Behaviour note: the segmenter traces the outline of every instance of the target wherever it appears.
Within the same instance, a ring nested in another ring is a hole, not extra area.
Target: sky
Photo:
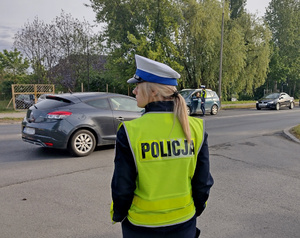
[[[3,49],[12,50],[14,35],[23,28],[26,23],[32,23],[35,17],[37,17],[45,23],[51,23],[55,18],[55,17],[60,15],[63,9],[65,13],[73,15],[71,16],[81,21],[85,20],[95,25],[95,14],[92,9],[84,6],[84,4],[89,4],[90,0],[0,0],[0,53]],[[258,16],[263,16],[270,0],[247,0],[247,4],[246,8],[249,13],[258,13]]]

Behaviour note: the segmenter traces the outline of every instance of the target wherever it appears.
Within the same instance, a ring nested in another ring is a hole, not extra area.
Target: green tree
[[[218,85],[222,14],[222,3],[217,0],[186,0],[182,1],[178,0],[130,0],[126,1],[118,0],[91,0],[91,5],[97,14],[97,20],[101,23],[107,24],[102,38],[106,45],[108,56],[107,72],[106,76],[124,89],[127,88],[126,79],[132,76],[135,70],[133,54],[139,54],[167,64],[179,72],[182,76],[179,82],[179,87],[197,87],[201,84],[205,84],[209,87],[216,90]],[[243,12],[245,1],[231,1],[231,7],[236,13],[234,18],[230,19],[229,2],[226,1],[224,20],[225,20],[223,70],[223,79],[222,90],[227,97],[233,92],[245,92],[251,95],[254,89],[264,83],[266,76],[269,60],[269,45],[270,33],[265,25],[250,15]]]
[[[3,54],[1,51],[0,54],[0,91],[6,95],[11,96],[11,84],[18,83],[22,83],[27,82],[28,79],[27,70],[29,67],[29,61],[25,58],[23,58],[22,54],[18,51],[15,48],[14,51],[11,51],[3,50]]]
[[[263,84],[266,80],[270,51],[269,47],[270,33],[267,27],[253,16],[241,11],[238,17],[234,19],[230,19],[230,14],[227,2],[225,6],[224,23],[225,27],[224,34],[223,64],[222,81],[222,90],[224,98],[230,98],[230,94],[235,93],[245,93],[252,96],[255,88]],[[222,9],[218,1],[207,1],[199,2],[190,0],[184,11],[184,25],[181,36],[181,47],[185,61],[183,61],[186,70],[185,81],[185,86],[192,87],[198,87],[200,83],[205,84],[216,91],[218,85],[219,65],[220,59],[221,15]]]
[[[245,6],[247,2],[247,0],[230,0],[230,10],[231,14],[230,17],[231,19],[235,19],[241,16],[245,11]]]
[[[26,72],[29,67],[29,63],[28,59],[24,58],[23,57],[21,53],[15,49],[13,50],[15,51],[8,51],[4,49],[2,54],[0,51],[0,74],[1,80],[8,77],[11,78],[18,78],[23,77],[26,73]]]
[[[287,75],[289,71],[285,64],[283,59],[279,54],[279,47],[272,42],[272,51],[270,63],[268,76],[267,81],[266,88],[271,90],[273,91],[277,91],[279,85],[280,85],[286,82],[286,75]]]
[[[182,6],[183,18],[180,29],[180,42],[178,43],[180,51],[180,55],[182,55],[181,63],[183,64],[185,68],[182,87],[191,87],[196,88],[200,86],[200,84],[206,84],[206,86],[216,89],[218,81],[220,51],[221,33],[221,25],[222,9],[218,1],[204,1],[199,3],[199,1],[192,0],[187,2]],[[225,18],[226,23],[228,20],[228,11],[226,11]]]
[[[294,95],[299,90],[300,86],[300,4],[299,0],[272,0],[269,5],[266,12],[265,17],[268,23],[273,34],[274,49],[277,50],[273,53],[277,56],[277,62],[280,62],[280,73],[271,75],[277,81],[278,85],[278,89],[282,89],[281,85],[285,82],[288,86],[288,93]],[[278,64],[271,64],[271,72],[276,72],[277,70]],[[281,75],[283,71],[285,75]]]
[[[125,79],[131,77],[135,71],[134,62],[134,54],[139,54],[166,63],[175,69],[181,72],[182,68],[177,60],[179,53],[175,46],[178,36],[178,22],[181,16],[176,1],[158,0],[153,1],[143,0],[130,0],[126,1],[116,0],[91,0],[93,9],[97,14],[97,20],[101,23],[105,23],[106,27],[103,33],[103,39],[106,43],[106,48],[108,49],[107,68],[110,71],[105,75],[112,78],[110,79],[116,82],[123,90],[127,87]]]
[[[235,87],[238,93],[242,93],[253,97],[254,90],[264,84],[267,76],[270,59],[270,47],[271,33],[269,29],[266,25],[262,23],[254,16],[250,14],[243,14],[235,20],[241,27],[242,34],[244,39],[243,39],[245,59],[244,62],[245,64],[236,82]]]
[[[0,54],[0,89],[1,93],[3,93],[8,96],[11,97],[11,85],[15,83],[22,83],[27,82],[28,79],[27,70],[29,67],[29,61],[25,58],[23,58],[23,56],[20,52],[15,49],[12,51],[3,50],[3,54],[1,51]]]

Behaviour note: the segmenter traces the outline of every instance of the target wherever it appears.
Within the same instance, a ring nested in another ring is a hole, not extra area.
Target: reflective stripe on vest
[[[128,218],[130,222],[136,225],[153,227],[171,225],[181,223],[186,221],[193,217],[195,213],[195,208],[192,196],[191,182],[196,166],[198,153],[203,143],[204,127],[202,120],[194,118],[189,118],[192,140],[191,144],[188,144],[180,124],[176,118],[173,126],[174,117],[174,113],[146,113],[141,117],[131,121],[123,122],[134,157],[138,173],[136,183],[136,189],[134,193],[134,198],[131,207],[128,212]]]

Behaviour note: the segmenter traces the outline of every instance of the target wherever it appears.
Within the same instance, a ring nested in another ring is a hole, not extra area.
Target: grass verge
[[[255,104],[257,102],[255,101],[222,101],[223,106],[224,105],[229,104],[253,104],[251,103]]]
[[[294,135],[294,136],[300,140],[300,124],[297,126],[293,127],[290,131],[290,133]]]
[[[227,109],[240,109],[255,108],[256,106],[256,101],[225,101],[221,103],[221,108],[226,110]]]

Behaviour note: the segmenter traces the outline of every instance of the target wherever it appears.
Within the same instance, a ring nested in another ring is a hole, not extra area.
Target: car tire
[[[187,115],[190,116],[191,116],[191,109],[188,105],[187,107]]]
[[[86,156],[93,152],[96,146],[96,141],[95,137],[92,132],[91,132],[87,130],[80,130],[78,131],[72,135],[71,140],[70,138],[68,149],[71,154],[75,156],[80,157]]]
[[[293,109],[294,107],[294,102],[291,102],[289,108],[289,109]]]
[[[278,110],[280,109],[280,104],[278,103],[276,103],[275,109]]]
[[[261,108],[257,105],[256,104],[256,109],[259,110],[261,110]]]
[[[213,105],[211,109],[211,115],[216,115],[218,112],[218,106],[217,105]]]

